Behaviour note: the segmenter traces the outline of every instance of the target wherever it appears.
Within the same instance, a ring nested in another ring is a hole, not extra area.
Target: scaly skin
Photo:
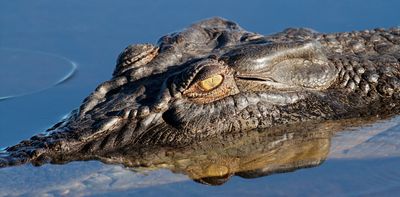
[[[0,166],[16,165],[28,162],[39,163],[52,161],[56,158],[65,157],[81,154],[102,156],[129,147],[180,147],[218,136],[299,123],[300,122],[334,120],[379,115],[397,114],[399,110],[400,56],[400,28],[373,30],[347,33],[323,34],[306,29],[289,29],[273,35],[265,36],[245,31],[233,22],[218,18],[214,18],[196,23],[183,31],[162,37],[157,45],[146,44],[132,45],[123,51],[119,57],[112,79],[103,83],[85,100],[78,110],[73,111],[68,118],[58,123],[44,134],[40,134],[7,149],[0,156]]]

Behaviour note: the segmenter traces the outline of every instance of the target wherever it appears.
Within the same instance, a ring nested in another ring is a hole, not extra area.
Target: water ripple
[[[0,48],[0,101],[8,99],[27,95],[40,92],[65,82],[73,77],[77,70],[78,64],[75,62],[65,57],[47,52],[26,50],[22,49],[6,48]]]

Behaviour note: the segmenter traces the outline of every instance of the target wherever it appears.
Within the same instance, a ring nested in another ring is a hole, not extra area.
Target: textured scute
[[[111,79],[99,85],[70,116],[55,125],[44,134],[40,134],[11,147],[0,153],[0,166],[15,165],[31,161],[35,163],[50,162],[57,158],[69,158],[73,160],[73,155],[84,154],[86,159],[97,158],[128,147],[140,149],[147,147],[178,147],[187,146],[193,143],[235,133],[240,134],[251,130],[303,123],[311,121],[318,122],[379,115],[398,114],[400,101],[400,29],[396,28],[325,34],[304,28],[290,28],[276,34],[264,36],[256,33],[246,31],[234,22],[219,18],[211,18],[194,24],[183,30],[163,36],[156,45],[150,44],[136,44],[128,46],[118,57],[115,70]]]

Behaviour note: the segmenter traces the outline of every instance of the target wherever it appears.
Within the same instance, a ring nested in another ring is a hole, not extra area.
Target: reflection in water
[[[201,183],[213,185],[220,185],[229,180],[229,178],[235,175],[245,178],[254,178],[269,175],[275,173],[289,172],[298,169],[317,166],[321,164],[328,156],[332,135],[350,126],[364,125],[377,120],[369,119],[361,120],[356,119],[337,121],[329,121],[321,123],[306,123],[290,125],[264,130],[256,130],[245,133],[237,133],[218,137],[188,146],[179,148],[157,147],[148,147],[140,149],[128,147],[114,152],[101,155],[85,155],[87,154],[68,156],[64,155],[53,159],[52,163],[65,163],[70,161],[95,159],[100,160],[106,163],[117,164],[121,164],[136,170],[140,167],[150,170],[154,170],[162,168],[170,169],[174,173],[185,174],[192,179]]]
[[[284,130],[271,135],[278,144],[271,144],[266,149],[262,149],[274,140],[265,143],[257,140],[267,140],[269,131],[254,131],[245,136],[232,136],[225,138],[225,147],[216,139],[217,145],[209,142],[179,149],[153,148],[153,151],[141,150],[141,154],[132,154],[139,150],[129,149],[125,150],[129,156],[123,156],[123,152],[111,153],[107,156],[96,157],[105,162],[126,165],[106,165],[96,161],[72,162],[65,165],[45,165],[38,168],[28,165],[0,169],[0,196],[14,196],[18,195],[37,196],[91,196],[95,195],[128,196],[158,196],[163,195],[167,192],[175,196],[203,196],[203,194],[221,196],[222,191],[227,196],[240,195],[244,192],[256,196],[310,196],[364,196],[370,196],[379,193],[387,194],[399,192],[400,176],[398,168],[400,144],[399,140],[400,134],[399,116],[386,121],[366,121],[347,125],[356,127],[346,129],[342,132],[334,134],[342,129],[338,122],[335,126],[330,123],[323,125],[303,126],[310,129],[310,133],[318,134],[322,140],[330,135],[334,135],[330,140],[330,148],[328,158],[321,166],[289,173],[248,180],[240,178],[235,178],[218,188],[208,187],[188,181],[188,176],[194,177],[187,172],[188,166],[197,169],[211,169],[203,173],[222,175],[229,165],[239,167],[240,161],[246,166],[256,170],[257,164],[262,168],[271,170],[274,165],[262,163],[272,156],[275,161],[281,157],[271,149],[282,152],[278,154],[289,155],[295,145],[288,142],[295,137],[299,143],[302,135],[287,135],[291,139],[278,140],[284,136]],[[226,181],[233,175],[249,177],[240,172],[233,172],[223,178],[219,178],[220,182]],[[204,177],[197,181],[205,183],[215,182],[218,177]],[[308,138],[310,142],[315,142],[318,136]],[[84,159],[81,155],[68,161]],[[204,157],[214,158],[208,162]],[[203,150],[190,150],[197,147]],[[292,127],[287,127],[287,131],[291,131]],[[58,159],[60,162],[69,160]],[[300,143],[302,148],[306,143]],[[321,129],[321,133],[314,132]],[[297,151],[292,155],[299,155]],[[255,175],[268,175],[259,173]],[[238,162],[233,164],[228,161]],[[274,173],[283,172],[278,170]],[[265,144],[260,146],[256,144]]]
[[[0,101],[6,99],[30,94],[41,91],[64,82],[72,77],[76,71],[77,67],[76,63],[64,57],[49,53],[36,51],[31,51],[18,49],[0,48]]]

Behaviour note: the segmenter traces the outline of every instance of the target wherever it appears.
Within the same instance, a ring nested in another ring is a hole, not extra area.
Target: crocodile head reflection
[[[187,175],[194,180],[201,183],[213,185],[220,185],[226,182],[230,177],[234,175],[246,178],[253,178],[270,175],[271,174],[288,172],[303,168],[318,166],[325,160],[329,152],[331,135],[329,131],[323,132],[293,132],[281,131],[267,135],[261,132],[253,131],[254,133],[247,135],[244,143],[240,139],[237,146],[227,146],[224,150],[211,151],[207,155],[198,155],[191,158],[191,164],[181,165],[177,165],[173,170],[177,172],[181,172]],[[260,145],[256,144],[262,141]]]
[[[94,159],[111,164],[121,164],[136,171],[138,168],[145,171],[151,171],[161,169],[168,169],[175,173],[184,174],[195,181],[203,184],[212,185],[220,185],[225,183],[233,176],[239,176],[246,179],[260,177],[278,173],[285,173],[294,171],[300,169],[314,167],[318,166],[326,160],[330,151],[332,138],[338,133],[350,127],[357,127],[371,124],[382,118],[389,118],[390,116],[384,117],[374,117],[359,119],[351,119],[336,121],[297,123],[299,124],[288,125],[266,129],[254,130],[239,134],[229,134],[210,139],[183,147],[148,147],[140,150],[130,147],[125,148],[105,155],[75,155],[69,158],[64,157],[54,158],[53,162],[58,163],[64,163],[73,160],[85,160]]]
[[[99,160],[106,163],[113,164],[121,164],[136,171],[136,169],[146,170],[168,169],[175,173],[184,174],[197,182],[210,185],[220,185],[226,182],[233,176],[238,176],[246,178],[253,178],[278,173],[288,172],[303,168],[318,166],[326,159],[329,152],[332,137],[334,133],[354,124],[354,120],[349,121],[334,122],[316,123],[305,123],[279,127],[273,129],[253,130],[240,135],[231,134],[218,137],[183,147],[176,148],[166,147],[149,147],[138,150],[132,147],[127,147],[114,152],[110,152],[105,155],[100,155],[76,154],[69,157],[61,156],[53,158],[52,163],[63,163],[78,160]]]

